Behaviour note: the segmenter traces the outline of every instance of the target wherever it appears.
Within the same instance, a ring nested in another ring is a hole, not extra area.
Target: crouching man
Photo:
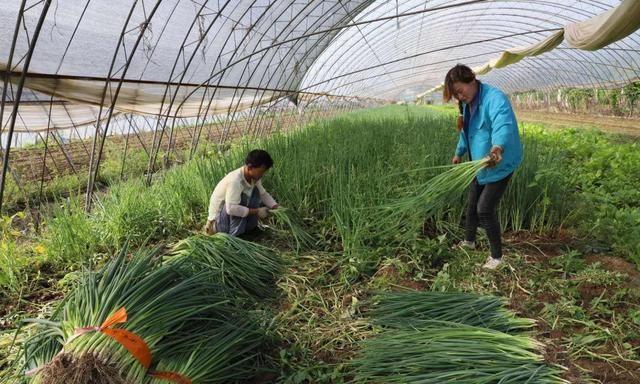
[[[265,150],[252,150],[246,157],[244,166],[229,173],[217,184],[211,196],[207,223],[205,227],[206,234],[214,234],[218,232],[223,232],[234,236],[238,236],[257,228],[259,218],[265,218],[269,216],[269,210],[277,208],[278,204],[264,188],[260,180],[273,165],[273,160]]]

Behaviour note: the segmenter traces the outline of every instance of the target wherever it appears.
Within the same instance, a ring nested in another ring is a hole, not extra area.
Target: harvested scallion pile
[[[150,370],[165,356],[178,356],[178,352],[202,351],[198,358],[198,372],[209,380],[219,382],[231,377],[241,380],[250,378],[250,368],[264,338],[256,322],[249,322],[248,313],[239,306],[234,305],[233,300],[212,280],[213,271],[205,269],[186,275],[190,261],[186,258],[170,263],[161,264],[156,252],[141,251],[129,258],[126,248],[98,272],[84,271],[77,287],[59,305],[48,320],[34,319],[29,321],[38,325],[37,332],[25,342],[22,358],[24,365],[18,369],[17,381],[22,382],[24,371],[31,372],[31,382],[51,384],[95,383],[99,384],[142,383],[148,381]],[[105,320],[126,309],[125,319],[107,327],[114,333],[128,333],[118,342],[103,329]],[[230,335],[234,342],[225,341],[225,335]],[[202,337],[203,334],[216,335],[215,338]],[[134,346],[135,353],[124,345]],[[219,355],[215,350],[225,351]],[[246,319],[238,323],[237,318]]]
[[[531,328],[534,324],[534,320],[515,317],[515,314],[505,308],[506,301],[500,297],[466,293],[448,292],[417,292],[387,293],[380,295],[377,299],[377,303],[367,314],[377,324],[388,327],[420,327],[422,323],[427,323],[432,320],[446,321],[487,328],[509,333],[517,332]]]
[[[201,318],[189,324],[189,328],[171,336],[159,351],[155,355],[157,360],[156,371],[176,372],[196,383],[242,382],[253,376],[257,367],[257,361],[267,340],[264,331],[257,320],[249,316],[244,318],[233,318],[223,323],[217,318]],[[161,384],[168,382],[160,379],[152,379],[148,383]]]
[[[518,318],[505,307],[505,301],[497,297],[462,293],[422,292],[404,292],[400,293],[384,293],[374,298],[372,308],[365,312],[373,323],[381,327],[379,334],[362,342],[360,353],[351,363],[353,383],[383,382],[388,383],[445,383],[476,384],[567,383],[559,377],[560,370],[546,365],[541,354],[542,344],[520,331],[530,328],[533,324],[532,320]]]
[[[378,382],[382,383],[467,384],[511,384],[534,383],[539,384],[566,383],[559,375],[559,370],[546,366],[539,352],[541,345],[530,337],[512,335],[489,329],[441,321],[422,321],[420,328],[388,329],[377,336],[364,341],[361,353],[352,363],[354,378],[352,383],[365,383]]]
[[[211,271],[216,281],[232,291],[258,298],[269,296],[274,292],[274,285],[284,266],[281,257],[268,247],[223,233],[218,233],[212,236],[202,235],[192,236],[177,243],[173,249],[172,255],[166,259],[171,263],[185,258],[190,260],[190,266],[195,270],[205,269]]]

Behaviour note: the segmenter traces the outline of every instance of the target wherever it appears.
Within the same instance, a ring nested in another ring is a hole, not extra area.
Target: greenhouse
[[[0,382],[57,384],[218,383],[289,383],[640,384],[640,0],[249,0],[3,0],[0,7]]]

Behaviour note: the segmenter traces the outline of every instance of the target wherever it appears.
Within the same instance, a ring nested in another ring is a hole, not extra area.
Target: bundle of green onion
[[[294,212],[287,208],[279,208],[270,211],[271,214],[276,222],[288,229],[295,244],[295,249],[299,251],[300,249],[311,247],[315,242],[314,238],[302,228],[300,220]]]
[[[235,293],[243,293],[251,297],[258,298],[270,296],[274,292],[275,282],[283,270],[284,263],[280,256],[270,248],[223,233],[218,233],[212,236],[202,235],[192,236],[177,243],[167,261],[171,263],[189,259],[188,265],[196,270],[207,269],[216,282],[226,287]]]
[[[376,305],[367,313],[376,324],[387,327],[412,327],[419,328],[424,322],[428,323],[432,320],[455,322],[472,326],[482,327],[508,333],[514,333],[531,328],[535,324],[534,320],[515,317],[514,313],[505,309],[506,301],[496,296],[480,295],[468,293],[416,291],[403,293],[385,293],[378,296]]]
[[[248,378],[253,377],[257,367],[256,363],[261,354],[260,346],[266,343],[266,337],[264,331],[260,329],[258,319],[248,318],[236,318],[222,324],[215,318],[203,318],[193,322],[188,328],[172,336],[155,355],[157,360],[156,371],[165,372],[175,372],[195,383],[215,383],[246,382]],[[158,378],[152,378],[148,383],[163,384],[168,382]]]
[[[433,167],[427,169],[432,170],[442,168],[446,170],[409,191],[405,195],[386,205],[379,211],[380,219],[376,221],[384,225],[378,233],[391,234],[397,237],[397,234],[405,234],[412,235],[418,232],[425,220],[436,215],[452,203],[459,200],[463,192],[470,184],[479,172],[486,167],[487,161],[485,159],[476,161],[466,162],[457,165]]]
[[[245,380],[250,377],[250,365],[255,353],[248,350],[248,344],[258,349],[263,340],[256,322],[237,325],[236,318],[249,318],[240,307],[234,305],[223,289],[213,282],[213,272],[207,269],[189,274],[184,271],[194,270],[186,258],[169,264],[161,264],[156,251],[142,251],[128,259],[125,248],[99,272],[85,271],[76,287],[55,310],[49,320],[30,320],[42,328],[25,342],[22,353],[23,366],[19,368],[16,382],[24,382],[24,371],[31,373],[27,381],[50,384],[121,383],[143,383],[150,380],[150,374],[158,362],[152,358],[166,351],[220,350],[220,353],[210,352],[202,355],[200,365],[216,367],[206,373],[212,379],[238,375],[238,364],[244,364]],[[127,320],[109,327],[113,332],[128,333],[118,341],[103,330],[101,324],[124,308]],[[216,338],[206,338],[200,325],[205,318],[207,332],[217,334]],[[234,335],[242,342],[226,340],[222,335]],[[201,334],[192,334],[193,327]]]
[[[387,383],[408,383],[505,384],[535,383],[539,384],[566,383],[559,375],[559,370],[545,365],[540,352],[542,345],[526,335],[516,334],[533,326],[533,320],[520,319],[506,309],[504,300],[496,297],[462,293],[418,292],[384,293],[375,298],[375,303],[367,313],[374,323],[382,327],[378,335],[363,342],[360,355],[353,360],[351,365],[354,383],[382,382]]]
[[[364,341],[362,353],[352,363],[354,378],[353,383],[404,383],[445,384],[513,384],[532,383],[538,384],[567,383],[558,376],[558,370],[545,365],[538,351],[541,345],[529,337],[512,335],[493,330],[455,323],[436,321],[422,321],[420,328],[390,329],[371,339]]]

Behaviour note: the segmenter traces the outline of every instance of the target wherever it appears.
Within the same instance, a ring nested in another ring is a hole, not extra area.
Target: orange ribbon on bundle
[[[122,307],[104,321],[100,327],[89,327],[75,328],[74,337],[90,332],[100,332],[110,337],[127,349],[140,364],[147,369],[151,366],[151,353],[148,346],[142,338],[134,333],[124,329],[110,328],[114,325],[123,323],[127,321],[127,316],[126,309]]]

